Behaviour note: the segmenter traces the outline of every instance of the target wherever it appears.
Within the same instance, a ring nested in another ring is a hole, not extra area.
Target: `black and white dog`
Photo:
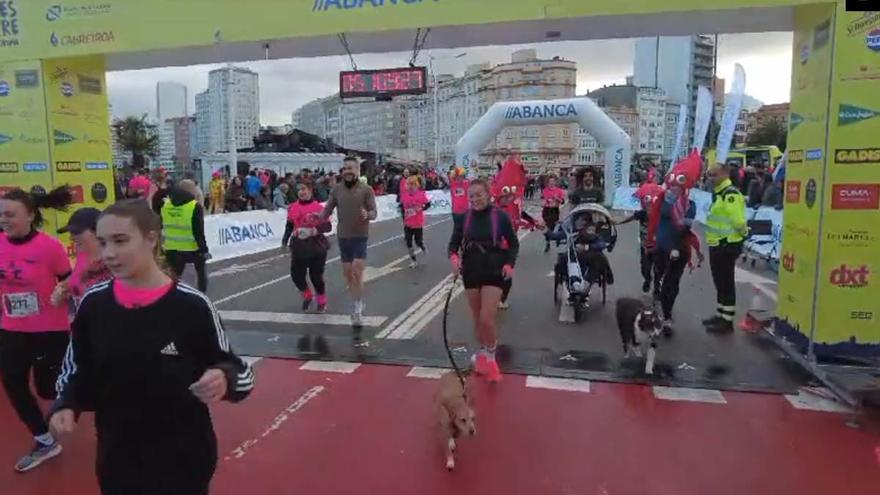
[[[645,373],[649,375],[653,374],[656,351],[656,339],[662,332],[662,319],[652,307],[647,305],[640,300],[632,298],[618,298],[616,306],[616,316],[624,351],[624,358],[634,354],[638,357],[646,356]]]

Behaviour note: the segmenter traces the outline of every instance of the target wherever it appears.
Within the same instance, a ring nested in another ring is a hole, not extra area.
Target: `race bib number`
[[[3,295],[3,303],[5,315],[11,318],[21,318],[35,316],[40,313],[38,295],[33,292],[28,293],[12,293]]]
[[[415,208],[407,208],[405,211],[405,215],[406,217],[410,217],[415,216],[418,212],[419,211]]]
[[[312,229],[310,228],[302,228],[298,229],[297,235],[299,239],[306,239],[312,236]]]
[[[465,192],[463,188],[455,188],[454,193],[457,196],[464,196],[465,194]]]

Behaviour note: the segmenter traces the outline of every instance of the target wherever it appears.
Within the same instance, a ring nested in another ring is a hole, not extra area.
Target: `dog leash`
[[[443,341],[446,352],[451,365],[457,377],[461,384],[463,391],[465,388],[465,377],[461,370],[457,365],[448,342],[448,317],[451,300],[459,276],[457,273],[453,279],[446,297],[445,302],[442,323],[442,327]]]

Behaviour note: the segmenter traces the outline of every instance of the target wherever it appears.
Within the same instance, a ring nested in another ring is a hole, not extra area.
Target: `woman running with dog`
[[[517,236],[509,216],[500,209],[490,204],[489,184],[482,180],[474,180],[469,184],[468,195],[471,206],[461,221],[455,223],[448,250],[453,273],[462,277],[474,323],[476,337],[480,345],[480,350],[473,358],[476,373],[485,376],[491,382],[501,381],[502,376],[495,357],[497,342],[497,330],[495,320],[503,288],[513,277],[519,246]]]
[[[318,313],[326,312],[327,300],[324,278],[327,253],[330,246],[325,234],[331,231],[331,222],[321,219],[320,215],[323,210],[323,205],[314,199],[313,188],[311,182],[302,182],[297,185],[298,201],[290,204],[288,208],[288,217],[282,241],[282,249],[289,247],[291,257],[290,272],[294,284],[303,296],[302,310],[307,311],[316,295]],[[306,281],[307,273],[314,288],[314,294]]]

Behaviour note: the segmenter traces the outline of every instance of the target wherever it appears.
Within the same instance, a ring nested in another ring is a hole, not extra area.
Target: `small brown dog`
[[[439,388],[435,396],[435,404],[446,448],[446,466],[449,471],[455,468],[454,454],[456,447],[456,439],[460,436],[472,436],[476,434],[475,419],[475,414],[466,389],[462,385],[455,372],[448,372],[441,375]]]

